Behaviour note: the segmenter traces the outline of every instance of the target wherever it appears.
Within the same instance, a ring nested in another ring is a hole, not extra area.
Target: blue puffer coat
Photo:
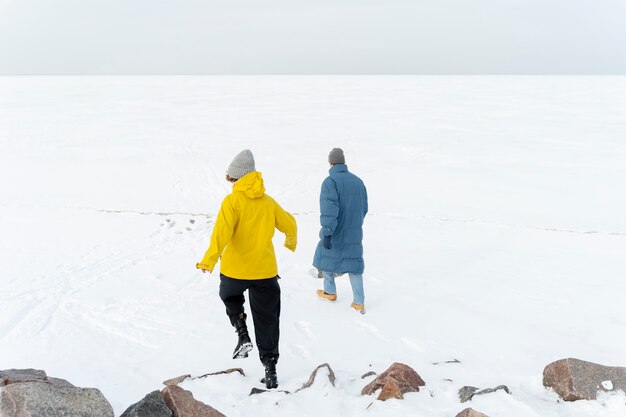
[[[362,243],[363,233],[362,228],[364,218],[368,210],[367,194],[365,186],[362,180],[348,171],[347,164],[336,164],[329,170],[329,176],[322,183],[320,199],[321,222],[320,241],[317,246],[314,257],[313,264],[318,270],[329,272],[362,274],[364,270],[363,249]],[[331,236],[331,249],[326,249],[323,245],[324,236]]]

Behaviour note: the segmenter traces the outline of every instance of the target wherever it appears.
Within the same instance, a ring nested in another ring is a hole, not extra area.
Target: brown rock
[[[622,390],[626,391],[626,368],[622,367],[610,367],[584,361],[577,359],[570,358],[560,360],[547,365],[543,374],[543,380],[544,386],[553,388],[558,395],[565,401],[574,401],[583,399],[590,400],[596,400],[597,391],[618,390]],[[603,387],[602,383],[606,381],[610,381],[609,388]]]
[[[193,398],[192,393],[181,388],[175,385],[170,385],[165,388],[162,391],[163,398],[168,407],[172,410],[174,417],[224,417],[226,416],[210,406],[203,403]]]
[[[177,385],[182,382],[189,378],[191,378],[191,375],[189,374],[185,375],[184,375],[169,379],[163,382],[164,385],[167,386],[173,385]]]
[[[302,387],[295,391],[296,393],[304,389],[309,388],[312,386],[316,378],[318,371],[322,368],[326,367],[329,372],[328,377],[331,384],[334,388],[336,378],[334,372],[328,363],[324,363],[315,368],[307,381],[302,386]]]
[[[421,386],[425,386],[425,383],[415,370],[407,365],[400,363],[394,363],[391,367],[377,377],[370,383],[364,387],[361,393],[363,395],[371,395],[378,390],[382,388],[381,394],[379,395],[378,399],[383,401],[389,398],[403,398],[403,394],[410,392],[417,392]],[[390,380],[394,383],[387,385]]]
[[[471,408],[467,408],[463,410],[455,417],[488,417],[488,416]]]
[[[226,370],[215,372],[205,374],[198,377],[192,378],[193,379],[205,378],[209,376],[221,375],[226,374],[234,373],[236,372],[245,377],[245,373],[242,368],[231,368]]]
[[[389,378],[384,385],[378,397],[378,400],[385,401],[391,398],[402,399],[404,398],[400,388],[395,380]]]

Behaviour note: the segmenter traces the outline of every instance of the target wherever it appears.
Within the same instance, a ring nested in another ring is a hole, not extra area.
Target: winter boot
[[[324,291],[325,290],[319,289],[316,292],[317,295],[321,298],[331,301],[336,301],[337,297],[336,294],[329,294]]]
[[[276,370],[277,358],[271,357],[264,360],[265,372],[265,377],[260,381],[265,384],[267,389],[273,389],[278,387],[277,375]]]
[[[245,313],[240,313],[238,320],[234,324],[234,326],[238,335],[238,342],[236,347],[233,353],[233,359],[242,358],[248,357],[248,353],[253,349],[253,345],[249,336],[246,324],[246,317]]]
[[[362,314],[365,314],[364,304],[357,304],[353,302],[351,305],[351,308]]]

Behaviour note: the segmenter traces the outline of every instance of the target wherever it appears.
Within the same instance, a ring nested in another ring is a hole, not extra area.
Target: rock
[[[508,387],[504,385],[500,385],[494,388],[488,388],[481,390],[475,387],[469,386],[465,386],[460,389],[458,393],[461,403],[471,400],[474,396],[478,395],[482,395],[495,392],[499,390],[504,390],[507,394],[511,394],[511,393]]]
[[[459,390],[458,395],[461,403],[467,402],[467,401],[471,400],[475,393],[479,390],[477,387],[469,386],[464,386]]]
[[[191,378],[191,375],[189,374],[185,375],[184,375],[170,379],[167,380],[162,383],[166,386],[174,385],[177,385],[182,382],[189,378]]]
[[[245,377],[245,373],[242,368],[229,368],[229,369],[221,371],[209,373],[196,377],[195,377],[191,379],[196,379],[205,378],[209,376],[221,375],[226,374],[234,373],[236,372]]]
[[[172,417],[173,414],[166,404],[162,396],[160,391],[157,390],[149,394],[140,401],[130,406],[120,417]]]
[[[626,391],[626,368],[622,367],[610,367],[601,365],[572,358],[568,358],[554,362],[546,366],[543,373],[543,382],[544,386],[551,388],[565,401],[574,401],[583,399],[590,400],[595,400],[598,390],[606,391],[605,386],[610,386],[614,390],[622,390]]]
[[[99,390],[90,388],[81,388],[62,386],[40,381],[38,382],[23,382],[10,384],[0,388],[0,417],[30,417],[34,416],[57,417],[114,417],[113,410],[111,406]]]
[[[63,379],[48,377],[48,382],[53,385],[55,386],[62,387],[76,388],[74,385],[67,381]]]
[[[226,417],[217,410],[193,398],[192,393],[181,388],[175,385],[170,385],[162,390],[163,399],[172,412],[174,417]]]
[[[417,392],[421,386],[425,386],[425,383],[415,370],[407,365],[400,363],[393,363],[391,367],[377,377],[370,383],[363,388],[361,395],[371,395],[379,389],[382,389],[378,399],[383,401],[389,398],[403,398],[403,394],[410,392]],[[390,380],[394,383],[387,384]]]
[[[268,390],[264,389],[261,389],[254,387],[251,389],[251,393],[250,391],[249,396],[260,394],[268,392],[274,393],[278,392],[283,393],[287,395],[291,394],[290,391],[280,390],[272,389]]]
[[[457,359],[451,359],[453,360],[449,360],[440,362],[433,362],[433,365],[452,364],[459,364],[462,362]]]
[[[471,408],[467,408],[463,410],[455,417],[488,417],[488,416]]]
[[[378,400],[385,401],[390,398],[403,399],[403,394],[397,382],[393,379],[388,379],[384,385],[378,397]]]
[[[32,369],[12,369],[0,371],[0,386],[5,386],[11,384],[26,382],[33,382],[37,381],[42,382],[48,382],[48,378],[45,371]]]
[[[0,387],[12,384],[27,382],[46,382],[56,386],[67,387],[75,387],[74,385],[65,380],[57,378],[48,377],[45,371],[32,369],[12,369],[0,371]]]
[[[302,386],[302,387],[295,391],[296,393],[304,389],[308,388],[312,386],[316,378],[318,371],[322,368],[326,367],[329,372],[328,377],[331,384],[334,388],[336,378],[334,372],[328,363],[324,363],[315,368],[307,381]]]

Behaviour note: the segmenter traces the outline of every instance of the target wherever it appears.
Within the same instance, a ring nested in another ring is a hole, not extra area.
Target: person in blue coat
[[[368,210],[368,204],[366,187],[361,179],[348,171],[343,151],[339,148],[335,148],[330,151],[328,161],[330,165],[329,175],[322,183],[320,198],[320,220],[321,224],[320,239],[315,252],[313,264],[318,270],[322,272],[324,289],[317,290],[317,296],[332,301],[337,300],[335,277],[348,273],[353,293],[353,301],[350,307],[364,314],[364,295],[362,275],[364,271],[363,246],[363,223]]]

